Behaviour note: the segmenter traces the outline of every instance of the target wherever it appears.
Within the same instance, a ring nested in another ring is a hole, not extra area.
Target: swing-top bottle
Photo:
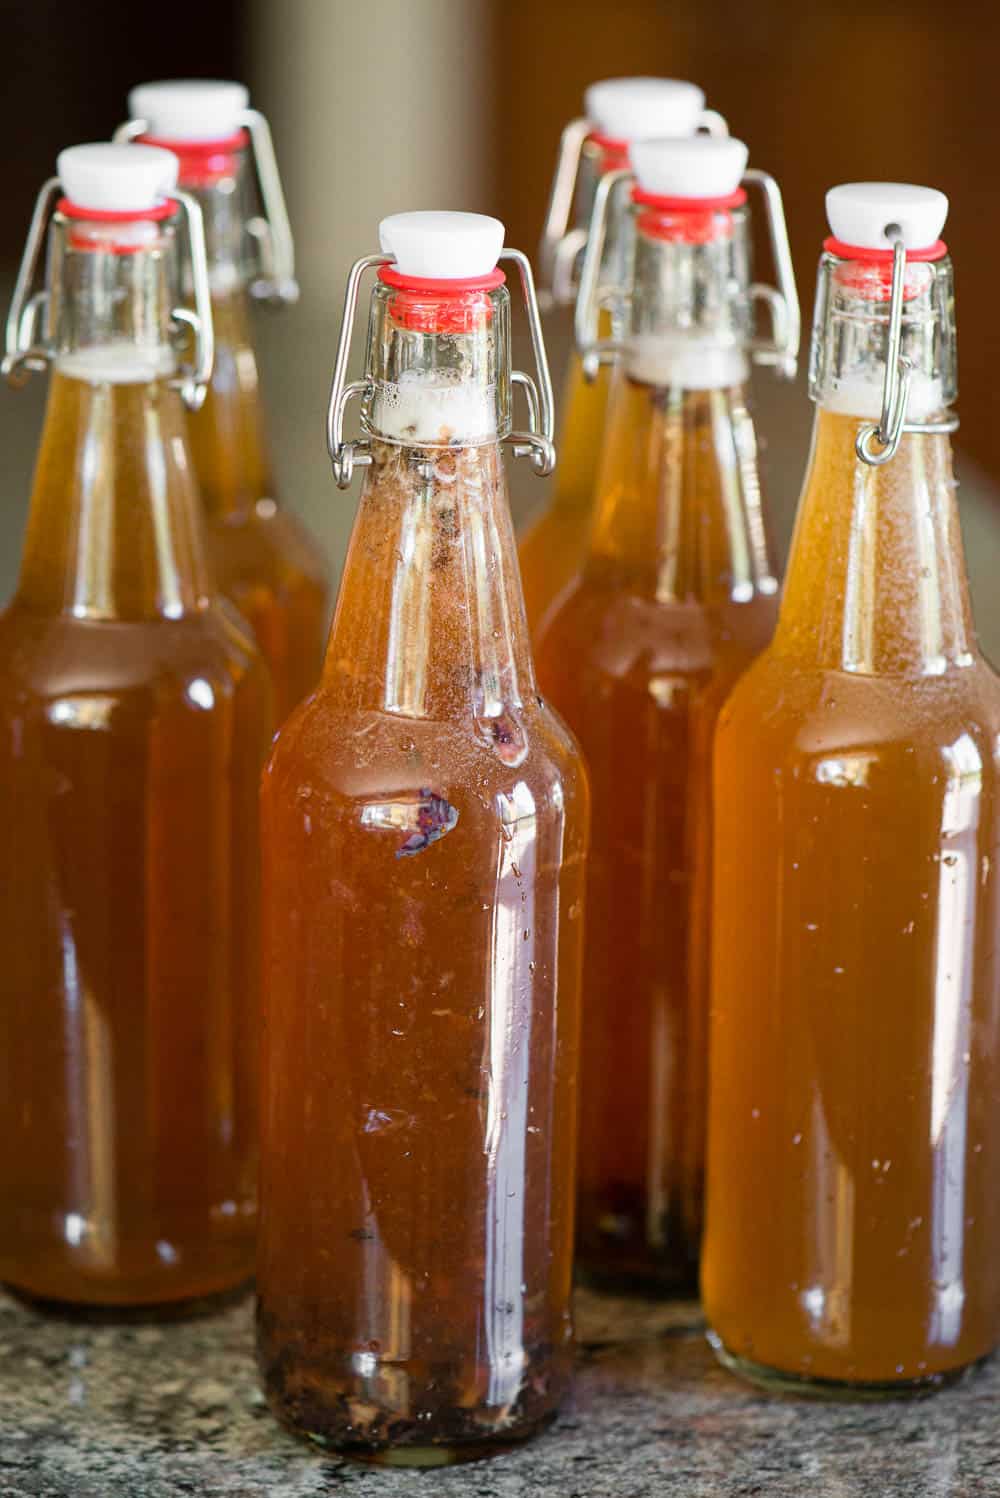
[[[832,234],[821,257],[810,369],[815,429],[776,635],[722,710],[715,759],[716,843],[708,1202],[702,1290],[715,1343],[727,1363],[757,1379],[813,1393],[898,1394],[932,1387],[985,1355],[1000,1342],[1000,983],[997,956],[1000,682],[979,651],[970,612],[950,450],[956,377],[952,267],[941,237],[948,200],[929,188],[870,182],[834,188],[827,197]]]
[[[704,92],[691,82],[664,78],[626,77],[595,82],[584,92],[585,115],[564,127],[539,254],[542,295],[551,308],[569,308],[575,304],[580,268],[597,194],[607,192],[616,173],[629,169],[629,145],[638,140],[686,136],[702,129],[719,136],[727,134],[725,121],[715,111],[706,109]],[[603,364],[593,379],[584,379],[578,351],[572,349],[561,406],[560,458],[551,501],[529,521],[519,540],[519,555],[529,626],[535,633],[549,608],[578,571],[584,555],[595,503],[597,471],[607,412],[609,371]],[[605,336],[610,330],[614,297],[620,295],[632,224],[623,199],[616,195],[607,224],[602,262],[601,327]]]
[[[251,321],[251,299],[279,306],[295,301],[294,247],[269,129],[265,117],[249,106],[248,90],[240,83],[209,80],[174,80],[138,85],[129,95],[130,122],[117,132],[117,138],[134,138],[169,149],[179,158],[180,185],[200,203],[205,226],[215,332],[215,361],[204,404],[189,417],[189,438],[205,510],[213,568],[222,588],[250,624],[271,671],[278,723],[318,680],[327,616],[328,571],[319,544],[290,510],[278,504],[267,443]]]
[[[256,1198],[257,784],[271,726],[267,672],[248,635],[216,591],[207,562],[183,404],[197,404],[211,371],[211,312],[199,206],[176,189],[176,158],[153,148],[107,144],[70,148],[39,198],[8,322],[5,372],[14,381],[51,363],[52,378],[16,592],[0,619],[0,926],[6,953],[0,1008],[0,1278],[34,1295],[63,1301],[123,1304],[177,1300],[227,1288],[252,1273]],[[195,309],[177,303],[179,227],[190,250]],[[194,337],[194,367],[179,363],[178,333]],[[47,250],[44,286],[36,287],[42,250]]]
[[[510,301],[500,268],[503,225],[475,214],[398,214],[381,224],[382,255],[357,262],[350,279],[330,408],[330,446],[339,483],[360,463],[367,469],[320,686],[279,733],[264,779],[265,993],[258,1358],[271,1404],[283,1421],[327,1446],[377,1461],[427,1466],[467,1459],[529,1435],[554,1414],[573,1363],[570,1309],[577,1048],[587,789],[576,745],[536,694],[500,449],[507,442],[544,474],[553,463],[551,395],[530,270],[519,251],[502,252],[521,272],[538,366],[538,382],[510,368]],[[375,266],[364,380],[345,384],[353,315],[361,275]],[[344,407],[361,396],[364,441],[343,440]],[[528,428],[512,432],[512,392],[525,392]]]
[[[703,1204],[711,824],[710,753],[716,715],[733,682],[768,641],[776,618],[777,590],[746,385],[752,357],[786,369],[795,364],[798,313],[780,199],[772,178],[746,170],[747,150],[741,141],[703,136],[633,144],[633,167],[599,197],[582,270],[576,329],[584,372],[614,357],[594,517],[582,569],[543,623],[536,649],[540,688],[579,737],[590,771],[594,808],[585,953],[577,1242],[579,1269],[593,1282],[663,1291],[695,1285]],[[619,338],[600,339],[599,303],[605,226],[618,213],[631,220]],[[764,187],[782,289],[751,285],[748,210],[743,181]],[[775,315],[767,337],[753,331],[753,304],[760,298]]]

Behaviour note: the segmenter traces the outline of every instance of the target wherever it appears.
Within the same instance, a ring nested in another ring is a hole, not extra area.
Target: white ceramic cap
[[[177,157],[165,149],[139,144],[96,143],[76,146],[63,150],[57,158],[57,172],[65,197],[77,207],[99,211],[133,212],[138,213],[157,207],[176,188],[179,164]]]
[[[949,204],[946,195],[936,189],[906,184],[865,182],[840,185],[828,190],[826,197],[827,216],[832,234],[844,243],[868,249],[892,248],[892,237],[886,235],[886,229],[894,226],[900,232],[905,249],[915,250],[928,248],[940,238],[946,220]]]
[[[696,130],[705,102],[704,92],[694,84],[678,80],[647,77],[628,77],[601,81],[591,85],[584,94],[585,116],[601,134],[615,140],[632,141],[650,137],[689,135]]]
[[[146,120],[149,134],[167,141],[211,141],[232,137],[242,126],[242,112],[248,107],[249,93],[245,86],[236,82],[194,79],[151,82],[134,87],[127,96],[130,118]]]
[[[748,147],[736,138],[700,135],[679,138],[639,141],[632,145],[630,155],[638,186],[645,192],[658,197],[699,198],[727,197],[738,188],[747,165]]]
[[[395,269],[403,275],[434,279],[461,279],[485,276],[495,269],[503,244],[505,228],[498,219],[474,213],[443,211],[417,211],[394,214],[382,220],[379,226],[379,238],[382,251],[395,257]]]

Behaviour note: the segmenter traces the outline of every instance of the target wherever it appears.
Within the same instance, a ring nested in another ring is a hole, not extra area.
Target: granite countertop
[[[911,1402],[828,1405],[766,1397],[719,1369],[704,1340],[698,1308],[690,1303],[656,1305],[583,1293],[578,1300],[580,1363],[574,1399],[551,1430],[533,1443],[490,1461],[421,1473],[372,1469],[335,1460],[286,1435],[272,1420],[257,1385],[252,1357],[252,1302],[248,1296],[214,1314],[174,1323],[60,1320],[0,1295],[0,1498],[176,1498],[304,1498],[347,1491],[358,1498],[419,1494],[436,1498],[748,1498],[963,1498],[1000,1494],[1000,1365],[994,1360],[952,1389]]]

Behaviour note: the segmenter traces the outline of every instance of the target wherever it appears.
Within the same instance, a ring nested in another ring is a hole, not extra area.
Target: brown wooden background
[[[835,182],[870,178],[928,183],[948,192],[952,205],[946,236],[955,259],[959,325],[961,444],[1000,480],[1000,4],[995,0],[910,0],[904,3],[811,0],[583,0],[497,0],[496,61],[508,81],[498,96],[498,191],[512,242],[534,245],[562,123],[580,113],[582,87],[593,78],[640,72],[693,79],[750,147],[750,162],[776,175],[785,195],[804,319],[808,331],[818,253],[825,230],[822,194]]]

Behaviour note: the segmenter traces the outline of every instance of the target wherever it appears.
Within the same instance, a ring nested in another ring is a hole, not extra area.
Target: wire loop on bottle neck
[[[903,434],[945,435],[956,431],[959,424],[957,416],[948,416],[939,421],[908,422],[906,418],[913,367],[910,360],[901,352],[902,323],[907,255],[902,239],[897,235],[893,240],[893,259],[887,348],[880,420],[860,426],[854,447],[858,458],[868,466],[880,467],[896,456]]]
[[[248,108],[239,112],[235,123],[249,134],[251,156],[263,213],[250,218],[245,227],[256,245],[259,274],[251,281],[249,291],[255,299],[279,305],[293,305],[299,298],[299,288],[295,276],[295,254],[293,237],[270,128],[265,116],[255,109]],[[126,121],[116,129],[113,136],[115,142],[132,142],[152,132],[151,121],[139,118]]]
[[[584,146],[595,133],[594,122],[582,117],[569,122],[562,132],[538,254],[539,278],[538,296],[544,311],[573,304],[577,296],[579,260],[588,243],[588,230],[585,226],[569,227],[577,194]],[[698,115],[694,130],[719,137],[729,136],[729,129],[725,118],[716,110],[704,107]],[[601,182],[610,174],[601,173]]]
[[[771,318],[770,337],[751,337],[748,348],[755,363],[772,367],[780,377],[791,379],[795,377],[801,330],[799,303],[782,199],[777,183],[769,174],[751,168],[743,176],[742,183],[761,187],[764,193],[769,233],[778,284],[753,283],[746,289],[751,301],[766,304]],[[629,287],[600,285],[605,245],[614,199],[628,187],[635,190],[635,175],[627,168],[605,173],[597,187],[576,302],[574,332],[585,378],[592,382],[602,364],[614,362],[625,349],[621,338],[602,339],[599,335],[600,312],[606,305],[626,301],[632,293]]]
[[[21,386],[31,372],[43,372],[56,354],[50,336],[42,332],[42,320],[50,298],[47,286],[34,290],[51,218],[63,190],[58,176],[47,180],[37,196],[7,318],[4,356],[0,369],[11,386]],[[204,225],[200,206],[190,194],[174,189],[169,196],[184,217],[195,309],[177,307],[170,310],[170,321],[191,329],[194,341],[194,362],[190,368],[183,368],[171,384],[179,390],[188,409],[198,409],[203,404],[214,361],[214,337]]]
[[[350,487],[355,467],[371,464],[371,443],[366,437],[344,440],[344,416],[351,401],[356,398],[366,407],[375,393],[375,381],[370,367],[361,381],[346,382],[361,282],[367,271],[395,263],[392,255],[368,255],[355,262],[348,276],[340,332],[327,409],[326,428],[327,446],[335,481],[342,490]],[[542,477],[551,473],[555,465],[553,393],[532,272],[528,258],[519,250],[504,248],[498,259],[511,261],[518,267],[534,353],[537,381],[524,371],[511,370],[511,383],[525,390],[528,408],[528,428],[497,436],[496,440],[510,443],[515,456],[529,456],[534,472]],[[414,447],[428,446],[415,439]],[[462,445],[460,433],[454,445]]]

